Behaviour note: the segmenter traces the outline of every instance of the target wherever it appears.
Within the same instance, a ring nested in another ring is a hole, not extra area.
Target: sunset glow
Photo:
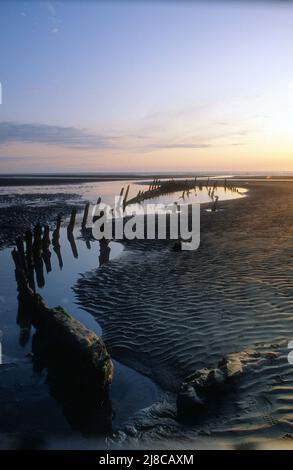
[[[285,3],[278,7],[268,2],[243,3],[199,2],[190,3],[64,2],[2,2],[0,24],[2,34],[5,39],[0,45],[3,100],[0,110],[0,172],[81,171],[205,171],[293,171],[293,101],[292,24],[289,13],[293,14],[293,5]]]

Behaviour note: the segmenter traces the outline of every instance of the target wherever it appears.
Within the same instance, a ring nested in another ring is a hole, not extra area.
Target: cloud
[[[50,33],[53,34],[57,34],[59,31],[59,27],[60,21],[57,15],[57,13],[55,5],[51,1],[47,1],[46,3],[45,1],[45,7],[47,11],[49,14],[49,20],[51,24]]]
[[[3,162],[18,161],[22,161],[27,158],[32,158],[30,157],[11,156],[1,156],[0,154],[0,161]]]
[[[0,122],[0,144],[23,143],[34,143],[60,146],[79,149],[98,149],[113,148],[117,142],[118,138],[109,136],[92,133],[85,130],[69,127],[56,126],[44,124],[25,124],[14,122]]]
[[[141,153],[176,149],[180,150],[187,149],[203,149],[221,147],[224,145],[243,145],[243,142],[239,142],[238,137],[246,137],[251,131],[243,129],[232,131],[229,129],[224,133],[209,129],[198,133],[194,135],[185,136],[179,135],[171,140],[168,132],[160,135],[153,133],[142,133],[140,129],[136,133],[122,134],[123,135],[100,133],[70,126],[61,126],[45,124],[25,123],[20,123],[12,121],[0,122],[0,147],[18,143],[44,145],[79,150],[104,150],[109,149],[121,152],[139,152]]]
[[[4,145],[16,143],[30,143],[52,145],[83,150],[115,149],[133,151],[139,150],[143,152],[166,149],[203,149],[212,146],[209,144],[198,142],[184,142],[180,141],[171,143],[164,138],[158,138],[140,135],[142,134],[127,136],[99,134],[82,129],[44,124],[28,124],[13,122],[0,122],[0,145]]]
[[[150,149],[154,150],[161,149],[200,149],[212,147],[213,146],[209,144],[193,143],[171,143],[162,144],[164,143],[159,143],[157,144],[150,144],[145,146],[146,149]]]

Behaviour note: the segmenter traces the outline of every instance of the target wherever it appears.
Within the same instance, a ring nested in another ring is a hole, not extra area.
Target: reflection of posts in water
[[[35,280],[37,286],[42,289],[45,285],[44,264],[47,273],[52,272],[51,258],[52,254],[49,248],[51,243],[50,230],[49,226],[45,225],[43,231],[40,223],[34,227],[33,234],[28,230],[25,234],[26,247],[20,237],[16,242],[18,250],[17,253],[18,261],[21,268],[25,273],[28,282],[31,289],[35,292]],[[52,235],[52,241],[53,249],[57,256],[60,269],[63,269],[63,263],[60,242],[61,217],[58,215],[56,227]],[[74,233],[71,229],[75,221],[76,210],[72,210],[71,221],[67,230],[67,239],[70,244],[72,253],[74,258],[78,258],[78,250],[75,238]],[[111,250],[109,246],[110,240],[101,239],[100,244],[99,265],[109,262]],[[95,241],[92,235],[91,228],[85,228],[81,230],[83,239],[88,249],[91,249],[91,240]],[[98,218],[102,216],[103,210],[96,217]],[[100,202],[101,198],[97,200]]]
[[[55,241],[54,243],[53,241],[53,249],[57,256],[60,270],[62,270],[63,266],[63,262],[61,252],[61,247],[59,241]]]
[[[32,264],[28,265],[28,274],[27,272],[29,287],[34,291],[36,290],[35,285],[34,272],[34,268]]]
[[[61,217],[62,216],[58,215],[56,224],[56,228],[53,233],[52,238],[53,249],[57,256],[60,269],[61,271],[63,267],[63,262],[61,252],[61,247],[59,242],[60,238],[61,218]]]
[[[78,253],[74,237],[73,233],[71,231],[67,231],[67,238],[71,246],[72,252],[74,257],[77,258],[78,258]]]
[[[83,229],[87,228],[86,227],[88,216],[89,208],[90,204],[88,201],[85,206],[83,217],[81,228]]]
[[[89,435],[109,434],[112,430],[112,414],[113,416],[112,404],[107,392],[101,401],[101,392],[97,391],[96,397],[90,397],[90,399],[85,399],[84,395],[90,394],[90,375],[88,385],[82,384],[80,376],[78,372],[79,364],[77,366],[74,358],[69,357],[64,349],[61,356],[52,346],[52,340],[47,340],[41,332],[37,331],[34,335],[32,339],[33,365],[34,371],[39,373],[46,367],[47,373],[46,383],[48,384],[51,394],[62,407],[63,414],[73,430],[81,432]]]
[[[28,341],[30,335],[30,331],[32,322],[32,310],[31,305],[27,304],[26,300],[20,301],[23,283],[27,283],[27,278],[22,266],[21,256],[19,252],[15,249],[13,249],[11,254],[14,261],[15,267],[15,278],[17,282],[18,298],[19,300],[17,317],[16,321],[20,328],[20,333],[19,342],[21,346],[25,346]]]
[[[87,249],[91,250],[91,245],[90,241],[93,240],[92,231],[91,229],[85,228],[81,230],[81,235],[82,233],[81,239],[85,242]]]
[[[67,228],[68,233],[69,232],[73,232],[75,224],[77,209],[74,207],[71,212],[71,214],[69,224]]]
[[[109,260],[111,249],[109,246],[109,240],[107,240],[104,238],[103,238],[99,241],[100,247],[99,264],[100,266],[108,262]]]
[[[31,326],[32,324],[32,315],[31,308],[24,302],[20,302],[19,300],[18,305],[18,310],[16,322],[18,326],[19,324],[20,329],[19,340],[19,344],[23,347],[26,345],[30,337]]]
[[[52,271],[51,260],[51,253],[49,249],[48,248],[43,251],[43,258],[45,265],[47,273],[48,273]]]
[[[91,229],[90,229],[86,227],[87,223],[89,210],[90,204],[91,203],[87,202],[84,209],[83,219],[82,221],[81,228],[82,238],[85,242],[87,249],[91,249],[91,247],[90,240],[92,236],[91,233]]]
[[[102,340],[93,332],[86,328],[61,308],[52,309],[48,308],[39,294],[35,294],[28,286],[27,279],[22,266],[19,252],[14,249],[12,253],[15,265],[15,274],[17,282],[19,306],[17,321],[21,327],[26,329],[27,335],[31,324],[37,329],[32,341],[33,362],[34,370],[40,371],[47,368],[47,383],[54,398],[62,405],[63,413],[74,430],[89,434],[107,434],[111,432],[112,410],[111,402],[109,398],[109,386],[112,381],[113,373],[113,365],[110,357]],[[21,336],[23,343],[28,339]]]

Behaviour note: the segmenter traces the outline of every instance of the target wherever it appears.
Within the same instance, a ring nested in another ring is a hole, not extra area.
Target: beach
[[[290,181],[243,179],[240,188],[248,190],[244,197],[219,202],[218,211],[210,212],[208,203],[201,205],[201,244],[196,252],[173,252],[173,241],[123,241],[123,248],[110,261],[97,268],[89,253],[85,262],[81,251],[76,274],[66,288],[72,292],[68,306],[78,305],[79,320],[83,321],[82,311],[87,312],[87,327],[93,327],[95,320],[111,357],[132,372],[120,374],[120,388],[133,373],[131,397],[142,395],[142,388],[148,391],[140,404],[127,413],[125,404],[122,418],[117,422],[111,441],[113,446],[148,448],[152,446],[163,447],[212,447],[253,448],[268,439],[290,442],[292,434],[291,407],[292,403],[293,369],[287,359],[289,341],[293,339],[292,317],[293,311],[292,291],[293,185]],[[181,382],[199,369],[215,367],[229,353],[236,354],[243,367],[243,373],[233,388],[210,402],[203,415],[188,423],[183,423],[177,418],[176,399]],[[34,440],[35,447],[42,447],[44,438],[42,426],[62,436],[72,435],[68,423],[56,412],[53,398],[48,399],[44,380],[38,387],[35,378],[33,388],[41,414],[44,402],[52,408],[50,423],[45,425],[36,414],[31,383],[23,394],[20,387],[16,393],[14,377],[19,373],[18,387],[26,381],[31,367],[29,357],[7,361],[1,368],[1,374],[9,375],[11,382],[10,390],[23,402],[23,412],[33,424],[33,436],[42,435],[42,440]],[[85,200],[69,189],[70,195],[55,198],[50,213],[44,212],[43,219],[31,215],[30,223],[47,222],[53,226],[61,204],[66,217],[74,204],[82,209]],[[16,418],[11,420],[6,413],[1,429],[1,436],[24,433],[27,439],[30,433],[30,425],[18,427]],[[16,232],[6,227],[3,215],[0,233],[6,230],[5,244],[12,243]],[[78,432],[74,437],[75,446],[88,448],[95,444],[79,437]],[[23,217],[49,209],[33,208],[22,205]],[[2,390],[2,402],[13,404],[7,383]],[[52,293],[44,291],[45,300],[51,305],[60,294],[55,290],[55,299]],[[18,205],[9,209],[10,215],[19,218]],[[49,204],[50,197],[43,194],[37,197]],[[119,397],[116,390],[115,405],[119,415]],[[7,306],[12,316],[16,305]],[[12,326],[9,343],[14,343]],[[24,354],[30,354],[28,344]],[[17,234],[24,228],[20,225]]]
[[[236,389],[212,408],[204,421],[188,428],[178,426],[174,405],[170,408],[165,404],[157,405],[147,414],[150,421],[145,432],[147,418],[143,416],[135,421],[138,441],[145,438],[167,440],[186,437],[190,446],[202,432],[214,439],[227,440],[232,445],[252,446],[263,439],[290,439],[292,431],[291,410],[291,396],[293,381],[293,370],[287,359],[288,343],[292,337],[292,275],[293,187],[291,182],[264,182],[247,182],[248,196],[240,200],[221,202],[219,211],[212,213],[201,210],[201,244],[198,251],[174,253],[169,244],[148,242],[135,244],[135,250],[130,243],[126,254],[98,272],[85,275],[79,280],[75,289],[81,305],[97,318],[103,329],[103,337],[113,357],[149,376],[165,390],[175,394],[185,377],[204,367],[213,367],[228,353],[241,353],[246,350],[261,352],[261,358],[247,370]],[[165,423],[158,428],[158,422]]]

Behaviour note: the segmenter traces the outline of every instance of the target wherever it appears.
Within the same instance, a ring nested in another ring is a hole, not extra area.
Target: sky
[[[257,1],[236,2],[206,1],[96,1],[92,0],[36,1],[1,0],[0,5],[0,78],[2,93],[0,108],[0,173],[120,171],[293,171],[293,3]]]

